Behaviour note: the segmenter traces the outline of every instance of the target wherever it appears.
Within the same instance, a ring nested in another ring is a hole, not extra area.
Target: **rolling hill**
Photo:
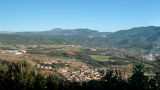
[[[77,44],[93,46],[107,46],[126,47],[139,48],[150,49],[154,47],[160,47],[160,27],[153,26],[150,26],[146,27],[137,27],[126,30],[122,30],[115,32],[99,32],[95,30],[85,29],[66,29],[56,28],[48,31],[34,32],[17,32],[10,34],[1,34],[0,37],[0,43],[3,44]]]

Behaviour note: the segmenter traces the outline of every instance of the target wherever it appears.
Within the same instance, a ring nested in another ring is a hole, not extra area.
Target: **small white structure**
[[[10,54],[17,55],[21,55],[23,53],[18,50],[1,50],[1,53],[4,54]]]
[[[156,60],[155,57],[155,55],[151,53],[150,54],[143,56],[143,58],[149,61],[152,61]]]

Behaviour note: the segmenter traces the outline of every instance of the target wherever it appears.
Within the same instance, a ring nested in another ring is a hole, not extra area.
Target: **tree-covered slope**
[[[136,47],[141,48],[152,48],[154,46],[160,46],[160,27],[150,26],[148,27],[140,27],[134,28],[127,30],[121,30],[116,32],[111,35],[110,36],[108,39],[108,41],[110,44],[122,46]]]

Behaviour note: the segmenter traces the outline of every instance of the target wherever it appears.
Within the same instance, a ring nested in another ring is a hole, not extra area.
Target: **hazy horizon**
[[[1,31],[0,29],[0,33],[8,33],[21,32],[37,32],[50,31],[58,28],[61,29],[66,30],[70,30],[83,29],[87,29],[96,31],[101,32],[109,32],[113,33],[121,30],[129,30],[133,28],[146,27],[151,27],[149,26],[139,26],[137,27],[131,27],[126,29],[122,29],[114,31],[104,31],[98,30],[87,28],[59,28],[61,27],[54,28],[47,30],[39,30],[27,31],[28,30],[24,31]],[[153,26],[156,27],[160,27],[160,26]]]
[[[124,0],[122,1],[112,0],[66,0],[16,0],[1,0],[0,3],[0,31],[14,32],[31,31],[45,31],[50,30],[54,28],[73,29],[82,28],[87,28],[93,30],[97,30],[101,32],[114,32],[120,30],[124,30],[129,29],[134,27],[151,26],[159,26],[160,22],[160,17],[159,19],[160,14],[159,10],[160,6],[160,1],[158,0],[147,0],[149,1],[143,0]]]

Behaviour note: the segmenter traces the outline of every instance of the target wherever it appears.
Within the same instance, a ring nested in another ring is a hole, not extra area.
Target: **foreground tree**
[[[136,64],[138,65],[134,65],[133,69],[132,74],[128,81],[129,81],[129,88],[132,90],[132,89],[137,90],[146,90],[147,88],[148,79],[145,75],[144,77],[144,65],[140,64]]]

